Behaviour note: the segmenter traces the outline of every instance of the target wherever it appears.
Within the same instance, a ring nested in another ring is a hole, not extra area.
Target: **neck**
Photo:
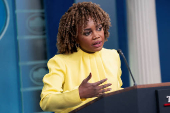
[[[87,51],[80,47],[81,50],[87,53],[92,54],[96,52],[91,52]]]

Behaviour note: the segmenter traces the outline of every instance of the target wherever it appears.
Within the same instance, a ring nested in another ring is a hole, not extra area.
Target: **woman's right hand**
[[[111,85],[113,84],[110,83],[102,85],[99,85],[103,83],[108,79],[104,79],[94,83],[88,83],[88,82],[91,78],[92,77],[91,72],[88,77],[82,81],[82,82],[79,87],[79,92],[80,98],[86,98],[99,97],[99,96],[104,94],[106,92],[111,90],[111,88],[106,88]]]

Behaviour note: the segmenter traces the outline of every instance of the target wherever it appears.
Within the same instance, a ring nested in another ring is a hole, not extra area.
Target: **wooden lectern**
[[[69,113],[170,113],[170,82],[166,83],[153,84],[145,85],[141,85],[129,87],[121,90],[106,94],[74,110]]]

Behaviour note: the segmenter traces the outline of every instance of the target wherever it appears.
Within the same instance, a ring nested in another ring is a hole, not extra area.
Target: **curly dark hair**
[[[90,16],[96,25],[98,23],[102,24],[104,32],[105,40],[106,41],[109,36],[109,32],[108,31],[111,25],[109,16],[104,10],[100,8],[100,6],[94,3],[90,2],[83,2],[81,3],[74,3],[68,10],[61,18],[60,20],[58,32],[57,37],[57,43],[58,53],[63,54],[68,54],[70,53],[77,52],[77,43],[78,29],[80,25],[82,30],[83,30],[86,25],[89,18]]]

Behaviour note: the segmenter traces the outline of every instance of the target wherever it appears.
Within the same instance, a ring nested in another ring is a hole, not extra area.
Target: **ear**
[[[76,43],[79,44],[79,40],[77,36],[76,41]]]

